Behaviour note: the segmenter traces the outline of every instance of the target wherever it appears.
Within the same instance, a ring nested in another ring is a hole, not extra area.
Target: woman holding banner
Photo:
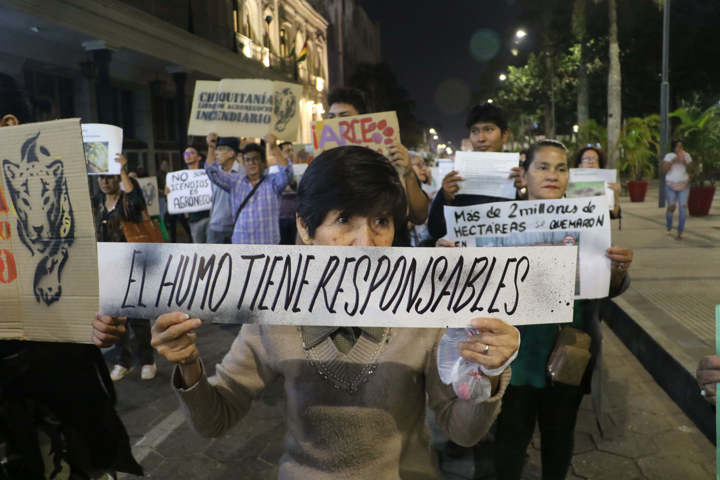
[[[606,160],[604,152],[599,148],[588,144],[587,146],[579,150],[575,158],[575,168],[591,168],[604,169],[606,165]],[[609,182],[608,187],[613,191],[614,201],[614,205],[612,210],[610,210],[611,219],[622,219],[619,201],[620,184],[613,182]]]
[[[503,400],[503,408],[498,418],[495,448],[495,465],[497,478],[503,480],[520,480],[527,447],[538,421],[541,435],[542,479],[565,479],[572,458],[575,421],[583,395],[589,392],[591,383],[598,389],[600,376],[594,374],[600,363],[601,332],[599,322],[599,300],[575,300],[572,330],[563,327],[564,333],[573,335],[576,341],[574,348],[586,341],[585,355],[571,349],[565,358],[567,367],[574,372],[577,382],[567,382],[569,376],[559,375],[553,362],[554,350],[564,347],[561,338],[566,338],[555,323],[520,327],[523,342],[513,366],[512,378]],[[552,140],[543,140],[530,148],[520,177],[528,189],[528,200],[558,199],[564,197],[569,178],[567,150],[562,143]],[[633,251],[627,248],[610,247],[605,254],[611,261],[610,297],[618,295],[629,287],[628,269],[632,261]]]
[[[181,313],[160,315],[153,328],[153,346],[176,366],[172,382],[193,429],[206,436],[220,436],[246,414],[253,399],[278,377],[283,377],[286,399],[285,451],[279,466],[279,478],[437,478],[436,462],[431,458],[425,422],[426,402],[435,411],[437,423],[453,441],[472,446],[484,435],[500,410],[501,398],[510,379],[510,370],[504,368],[519,346],[517,329],[496,318],[475,318],[469,323],[480,332],[458,345],[462,355],[482,369],[498,369],[491,378],[491,398],[459,399],[451,387],[440,381],[435,353],[445,329],[431,329],[245,325],[213,377],[208,379],[196,346],[196,332],[202,321]],[[386,158],[364,147],[338,147],[322,154],[309,166],[299,186],[297,223],[301,238],[307,244],[322,245],[390,247],[402,234],[408,218],[404,191],[395,168]]]

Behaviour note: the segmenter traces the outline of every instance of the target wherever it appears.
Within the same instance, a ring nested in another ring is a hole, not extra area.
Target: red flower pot
[[[628,181],[627,186],[631,202],[643,202],[648,189],[649,181],[642,180],[640,181]]]
[[[715,186],[710,186],[708,187],[691,187],[690,189],[688,201],[688,211],[691,216],[704,216],[709,213],[715,193]]]

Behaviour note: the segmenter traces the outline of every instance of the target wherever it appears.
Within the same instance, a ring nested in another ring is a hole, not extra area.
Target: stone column
[[[96,118],[99,123],[116,124],[117,122],[110,79],[110,63],[112,59],[112,49],[107,46],[105,41],[99,40],[83,42],[83,46],[92,56],[94,79],[95,100],[97,112]]]
[[[174,99],[176,115],[176,122],[178,145],[179,152],[183,152],[187,145],[187,130],[188,114],[186,106],[185,88],[187,79],[187,72],[177,70],[171,72],[175,85],[175,99]]]

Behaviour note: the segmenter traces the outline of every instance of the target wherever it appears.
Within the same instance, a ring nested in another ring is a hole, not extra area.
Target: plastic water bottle
[[[480,370],[477,364],[460,357],[459,343],[466,340],[472,335],[477,333],[474,329],[466,328],[448,328],[438,345],[437,358],[438,371],[441,381],[446,384],[452,384],[454,391],[459,398],[466,400],[472,398],[477,402],[481,402],[491,397],[491,384],[489,380]]]

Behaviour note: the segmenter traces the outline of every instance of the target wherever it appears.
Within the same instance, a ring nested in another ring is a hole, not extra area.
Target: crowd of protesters
[[[0,341],[0,422],[7,425],[8,445],[27,457],[16,466],[23,478],[44,478],[37,465],[43,465],[35,440],[22,434],[41,409],[75,434],[72,448],[83,454],[64,458],[88,477],[110,471],[142,472],[130,453],[127,435],[114,410],[113,382],[128,377],[138,364],[142,380],[156,376],[155,352],[174,364],[172,386],[194,431],[217,438],[243,418],[263,389],[280,376],[284,378],[286,425],[284,450],[279,469],[280,478],[438,478],[426,431],[426,409],[434,411],[434,421],[450,440],[449,450],[474,446],[495,425],[493,453],[498,479],[521,479],[527,447],[538,424],[541,436],[542,479],[565,479],[572,457],[575,422],[584,394],[600,395],[601,300],[575,300],[572,327],[589,335],[591,357],[578,386],[549,380],[545,366],[559,334],[557,325],[541,324],[516,328],[497,318],[475,318],[468,322],[477,332],[458,345],[461,355],[485,372],[491,383],[490,397],[461,399],[439,378],[435,355],[445,329],[424,329],[245,325],[213,375],[206,367],[197,346],[197,330],[203,321],[179,311],[154,319],[115,318],[98,314],[92,321],[95,345],[115,348],[110,371],[95,346]],[[159,166],[160,213],[174,243],[178,222],[193,243],[330,245],[334,246],[412,246],[453,247],[446,237],[445,206],[467,206],[507,200],[502,198],[459,193],[462,178],[456,170],[436,179],[422,153],[412,152],[399,142],[390,145],[387,157],[361,147],[340,147],[323,152],[309,165],[299,183],[293,177],[293,145],[269,135],[259,141],[209,134],[205,140],[206,153],[191,145],[183,151],[184,168],[204,169],[213,185],[210,211],[171,215],[167,211],[165,176],[171,170],[167,162]],[[600,147],[588,146],[571,155],[561,142],[548,138],[531,145],[508,175],[517,189],[516,201],[563,198],[571,167],[604,168],[605,156]],[[127,242],[122,223],[149,220],[142,191],[127,170],[127,159],[118,151],[121,175],[99,175],[92,203],[98,242]],[[503,152],[510,135],[506,113],[496,104],[472,106],[465,123],[468,137],[463,147],[477,152]],[[668,197],[667,230],[672,233],[674,210],[679,206],[678,239],[682,235],[686,214],[689,155],[677,141],[664,161]],[[370,112],[363,91],[342,88],[329,93],[326,118],[352,116]],[[633,250],[614,246],[605,252],[612,266],[608,298],[620,294],[629,287]],[[707,397],[714,400],[714,384],[720,377],[720,358],[707,356],[698,367],[698,379]],[[22,105],[10,102],[3,90],[0,118],[4,127],[29,119]],[[69,404],[95,402],[87,407],[92,426],[73,415]],[[615,199],[610,218],[620,219],[619,184],[610,184]],[[45,369],[49,353],[63,357],[61,364]],[[357,368],[327,369],[346,362],[351,351]],[[70,389],[66,398],[51,399],[56,389]],[[11,84],[1,86],[7,91],[20,91]]]

